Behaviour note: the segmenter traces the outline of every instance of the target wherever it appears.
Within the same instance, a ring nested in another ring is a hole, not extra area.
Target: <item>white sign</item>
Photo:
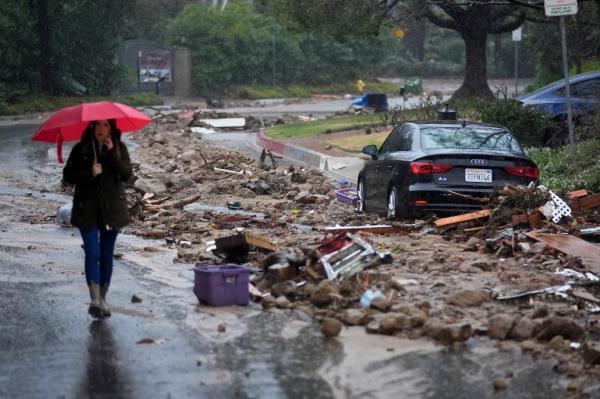
[[[520,42],[522,39],[522,29],[520,26],[519,28],[513,31],[512,34],[512,41],[516,42]]]
[[[545,15],[549,17],[563,16],[568,15],[572,15],[577,14],[578,10],[577,0],[544,0]]]

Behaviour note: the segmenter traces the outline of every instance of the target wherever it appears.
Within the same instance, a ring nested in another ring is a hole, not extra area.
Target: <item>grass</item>
[[[0,115],[17,115],[53,111],[66,107],[79,104],[83,102],[93,102],[106,100],[118,102],[132,106],[146,106],[163,104],[163,100],[157,95],[150,93],[144,93],[142,94],[112,97],[88,96],[71,97],[73,96],[28,96],[21,99],[15,103],[9,103],[0,102]]]
[[[344,83],[313,86],[298,85],[278,86],[254,85],[241,86],[233,90],[232,94],[236,97],[250,99],[281,98],[288,98],[292,97],[299,98],[309,97],[320,94],[351,94],[358,95],[362,93],[355,87],[356,81],[349,81]],[[382,92],[392,94],[397,94],[399,90],[399,86],[394,84],[382,82],[367,81],[363,92]]]
[[[345,152],[354,153],[360,153],[363,147],[370,145],[375,145],[379,148],[390,133],[388,130],[384,132],[374,133],[369,135],[363,134],[326,140],[325,143]]]
[[[364,114],[362,115],[350,115],[306,122],[299,122],[277,125],[267,129],[266,134],[270,137],[276,139],[281,139],[314,136],[328,133],[358,129],[381,124],[381,119],[379,115],[375,114]]]

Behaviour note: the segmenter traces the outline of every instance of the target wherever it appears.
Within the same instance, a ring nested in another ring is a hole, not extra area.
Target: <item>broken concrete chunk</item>
[[[348,309],[344,311],[341,317],[343,322],[349,325],[355,326],[364,324],[366,319],[366,311],[361,309]]]
[[[275,305],[277,308],[284,309],[288,309],[292,307],[292,303],[284,296],[281,296],[275,299]]]
[[[161,180],[157,179],[137,179],[134,184],[134,187],[138,189],[144,193],[151,193],[158,194],[163,192],[167,190],[166,186]]]
[[[498,313],[489,318],[488,323],[488,334],[491,338],[500,340],[504,340],[513,326],[514,321],[513,317],[507,314],[503,313]]]
[[[447,302],[452,305],[462,307],[479,306],[483,303],[489,301],[490,297],[488,292],[480,290],[459,290],[449,296]]]
[[[580,341],[585,335],[585,331],[583,327],[573,320],[568,318],[554,316],[546,318],[546,319],[534,329],[534,334],[538,339],[548,341],[560,334],[563,338],[576,341]]]
[[[515,323],[509,333],[507,338],[518,340],[526,340],[532,337],[534,329],[536,325],[534,321],[527,317],[520,317]]]
[[[339,296],[339,291],[337,286],[334,282],[327,280],[322,280],[313,290],[310,297],[310,300],[312,304],[318,307],[324,307],[329,305],[333,300],[337,296]]]

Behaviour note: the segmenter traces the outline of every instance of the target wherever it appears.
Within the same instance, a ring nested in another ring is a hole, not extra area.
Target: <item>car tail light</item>
[[[428,204],[428,201],[426,200],[416,200],[415,203],[417,205],[424,205]]]
[[[413,162],[410,164],[411,172],[414,174],[421,174],[442,173],[447,172],[451,170],[453,166],[452,165],[431,163],[429,162]]]
[[[528,177],[536,179],[540,178],[539,177],[539,171],[537,167],[533,166],[516,166],[512,167],[507,167],[503,169],[508,173],[515,176]]]

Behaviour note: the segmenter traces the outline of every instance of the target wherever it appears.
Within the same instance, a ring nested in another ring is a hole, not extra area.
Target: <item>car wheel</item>
[[[362,213],[366,212],[365,199],[365,193],[364,182],[362,178],[358,183],[357,192],[357,198],[356,211],[360,213]]]
[[[388,192],[387,205],[387,218],[393,220],[397,218],[398,216],[399,209],[398,202],[398,197],[396,188],[393,185]]]

